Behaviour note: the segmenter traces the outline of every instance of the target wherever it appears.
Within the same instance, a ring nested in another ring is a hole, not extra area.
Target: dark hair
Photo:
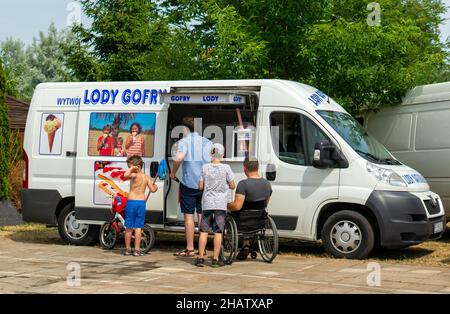
[[[57,118],[55,115],[51,114],[50,114],[46,117],[46,121],[50,121],[48,120],[53,121],[54,119],[58,119]]]
[[[108,124],[103,127],[103,131],[106,130],[112,131],[111,130],[111,126],[112,125]]]
[[[142,128],[140,124],[135,122],[131,124],[130,129],[130,133],[132,133],[132,130],[133,126],[137,126],[138,130],[138,134],[140,134],[142,132]]]
[[[259,170],[259,166],[258,161],[256,158],[246,158],[244,161],[244,167],[246,170],[251,172],[255,172]]]
[[[143,162],[143,161],[141,157],[136,155],[134,155],[127,158],[127,164],[131,164],[133,166],[139,166],[142,170]]]
[[[194,118],[192,117],[184,117],[182,120],[182,125],[188,128],[190,132],[194,132]]]

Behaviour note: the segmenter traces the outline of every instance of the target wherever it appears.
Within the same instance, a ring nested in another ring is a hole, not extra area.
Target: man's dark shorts
[[[225,225],[226,216],[227,214],[226,210],[205,210],[203,213],[200,228],[200,232],[202,232],[223,233]]]
[[[198,215],[202,213],[202,208],[201,203],[203,191],[197,189],[193,189],[183,185],[184,184],[180,184],[180,202],[181,212],[184,214],[194,214],[196,209]]]

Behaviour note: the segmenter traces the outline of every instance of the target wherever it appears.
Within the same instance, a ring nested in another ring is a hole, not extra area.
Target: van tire
[[[85,245],[89,245],[93,243],[98,239],[99,231],[99,226],[95,225],[90,225],[80,224],[76,223],[75,216],[74,203],[70,203],[65,205],[57,218],[58,224],[58,231],[61,238],[66,244],[80,245],[81,246]]]
[[[366,217],[357,212],[348,210],[344,210],[335,213],[327,218],[321,232],[321,237],[326,251],[330,254],[337,258],[360,259],[366,258],[373,250],[375,243],[375,238],[374,229]]]

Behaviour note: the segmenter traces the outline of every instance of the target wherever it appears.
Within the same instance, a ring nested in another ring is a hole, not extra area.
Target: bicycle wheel
[[[276,226],[272,218],[269,215],[265,224],[265,229],[263,234],[259,236],[258,241],[259,250],[262,257],[265,262],[271,263],[275,258],[278,252],[278,234]]]
[[[140,250],[145,253],[147,253],[153,248],[155,240],[155,235],[150,225],[146,224],[145,224],[143,229],[142,227],[141,239]]]
[[[103,249],[109,250],[113,249],[116,243],[118,238],[118,234],[114,228],[112,227],[110,223],[105,223],[101,228],[99,234],[99,240],[100,244]]]
[[[223,234],[222,245],[220,254],[222,259],[224,263],[231,265],[235,259],[237,253],[238,247],[238,232],[236,223],[232,217],[228,216],[226,218],[225,226]]]

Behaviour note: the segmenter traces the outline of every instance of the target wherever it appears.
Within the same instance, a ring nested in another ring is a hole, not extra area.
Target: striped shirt
[[[127,150],[127,157],[130,157],[135,155],[143,157],[143,137],[140,135],[136,137],[134,143],[132,139],[132,141],[131,144]]]

